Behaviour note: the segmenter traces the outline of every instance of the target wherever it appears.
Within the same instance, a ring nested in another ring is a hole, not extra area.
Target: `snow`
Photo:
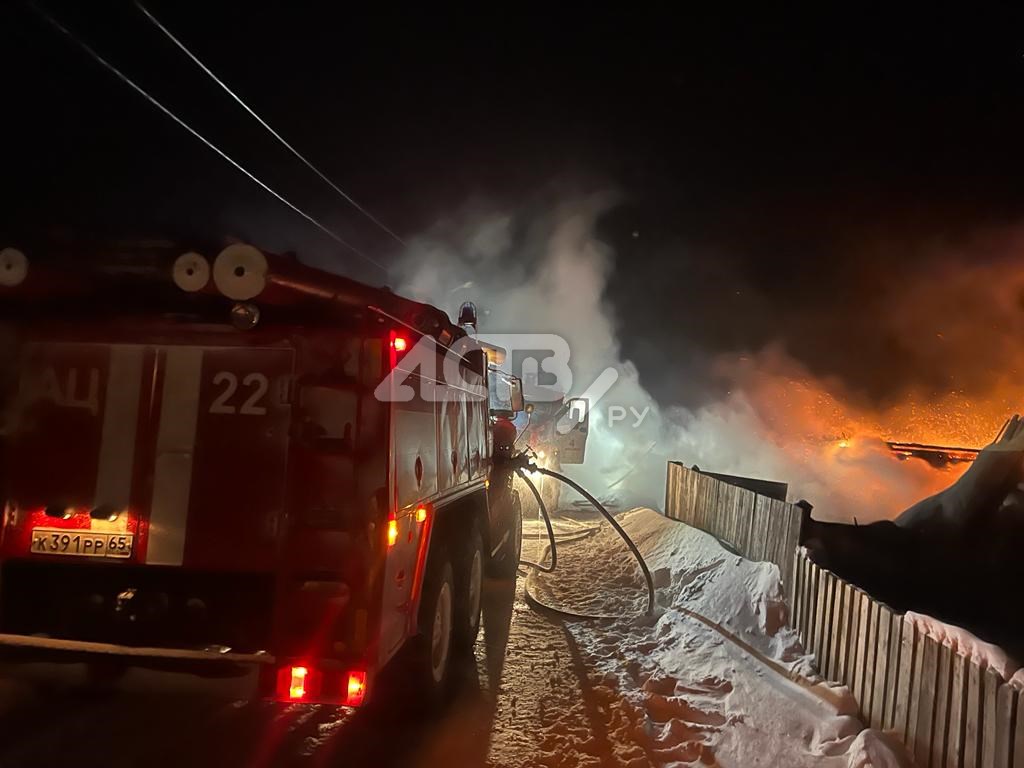
[[[948,624],[927,615],[908,611],[904,616],[904,621],[913,624],[920,631],[965,656],[983,669],[991,668],[1005,680],[1012,681],[1020,687],[1024,687],[1024,677],[1021,673],[1021,666],[1000,647],[979,639],[967,630],[957,626]]]
[[[569,510],[554,526],[560,543],[557,571],[551,575],[533,573],[516,583],[489,580],[485,588],[483,626],[473,657],[459,662],[457,697],[433,717],[399,716],[387,706],[353,711],[318,705],[283,705],[251,698],[256,675],[225,680],[138,669],[96,691],[78,688],[90,671],[78,664],[73,679],[65,666],[35,670],[42,684],[20,683],[26,665],[0,671],[0,766],[64,765],[69,754],[80,755],[83,734],[107,733],[115,722],[117,738],[104,745],[103,764],[208,767],[239,764],[284,768],[318,765],[522,768],[652,768],[659,766],[890,768],[904,764],[885,735],[861,727],[850,692],[817,679],[787,620],[776,567],[747,561],[725,551],[712,537],[646,509],[619,517],[649,562],[657,584],[657,615],[642,616],[646,598],[636,563],[606,522]],[[614,615],[614,621],[575,621],[531,608],[522,598],[526,586],[535,598],[573,610]],[[524,557],[543,562],[547,531],[535,520],[527,520]],[[74,712],[75,716],[54,719],[53,712]]]
[[[619,709],[623,741],[638,742],[644,747],[636,762],[619,761],[626,765],[688,765],[886,768],[908,764],[895,740],[876,731],[865,729],[855,716],[857,705],[845,687],[833,686],[817,677],[793,630],[786,626],[786,612],[777,565],[747,561],[724,550],[713,537],[647,509],[636,509],[619,518],[653,572],[657,588],[656,615],[643,616],[645,595],[639,570],[623,543],[606,524],[597,535],[559,547],[559,569],[552,575],[530,572],[525,586],[533,597],[548,605],[580,613],[622,617],[611,621],[567,623],[597,687],[607,690],[606,699]],[[567,765],[553,754],[537,756],[537,765]],[[550,743],[559,743],[558,720],[551,722]]]

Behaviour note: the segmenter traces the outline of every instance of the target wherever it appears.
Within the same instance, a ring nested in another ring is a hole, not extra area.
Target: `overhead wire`
[[[191,126],[80,38],[49,13],[34,3],[29,5],[41,18],[76,44],[97,62],[210,149],[279,201],[301,216],[335,241],[356,255],[387,273],[387,268],[375,259],[364,253],[317,219],[277,192]]]
[[[197,66],[219,86],[268,132],[298,159],[347,202],[402,246],[407,245],[403,239],[343,190],[332,180],[301,153],[247,104],[243,99],[204,63],[176,36],[147,9],[139,0],[135,0],[135,5],[141,13]]]

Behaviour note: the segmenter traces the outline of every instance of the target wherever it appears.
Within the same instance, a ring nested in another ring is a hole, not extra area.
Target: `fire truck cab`
[[[255,664],[264,694],[291,701],[362,705],[382,670],[401,654],[418,689],[434,697],[447,687],[452,655],[471,648],[479,630],[484,573],[514,579],[519,557],[521,514],[509,471],[492,458],[492,410],[514,414],[523,407],[519,380],[488,368],[485,357],[443,311],[237,243],[212,259],[163,246],[32,261],[10,248],[0,254],[0,646],[28,655],[80,660],[115,658],[140,664]]]

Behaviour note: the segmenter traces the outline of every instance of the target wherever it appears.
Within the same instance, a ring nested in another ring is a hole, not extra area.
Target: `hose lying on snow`
[[[651,615],[654,609],[655,591],[653,578],[645,561],[635,544],[614,517],[596,498],[580,485],[566,476],[548,469],[533,466],[530,469],[564,482],[579,493],[598,511],[605,517],[625,543],[638,563],[644,576],[647,589],[647,602],[646,615]],[[545,565],[522,560],[522,564],[547,573],[553,572],[557,565],[557,555],[556,542],[548,511],[538,490],[523,469],[516,469],[517,473],[527,484],[537,501],[546,525],[551,553],[551,565]],[[528,601],[544,609],[574,618],[597,619],[621,618],[617,616],[595,616],[570,612],[547,605],[536,599],[526,589],[525,594]]]

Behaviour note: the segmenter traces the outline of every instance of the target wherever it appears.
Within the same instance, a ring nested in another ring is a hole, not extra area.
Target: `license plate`
[[[133,543],[133,534],[97,532],[76,529],[72,530],[64,529],[36,528],[32,531],[30,553],[41,554],[125,559],[130,557]]]

